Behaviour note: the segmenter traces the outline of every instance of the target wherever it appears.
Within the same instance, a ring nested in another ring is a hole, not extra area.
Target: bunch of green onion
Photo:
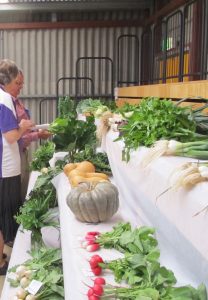
[[[207,161],[205,162],[188,162],[183,164],[175,169],[173,173],[171,174],[170,179],[171,187],[175,189],[177,189],[180,187],[189,188],[193,186],[198,183],[208,181],[208,163]]]
[[[202,140],[190,142],[187,142],[183,143],[178,141],[172,140],[160,140],[155,143],[148,151],[146,155],[143,159],[142,162],[142,166],[145,167],[154,160],[164,155],[169,156],[167,155],[195,158],[201,160],[208,160],[208,139],[204,140]]]

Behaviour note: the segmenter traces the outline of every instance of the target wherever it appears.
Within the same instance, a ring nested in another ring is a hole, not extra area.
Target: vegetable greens
[[[197,289],[189,285],[185,286],[175,286],[177,282],[173,272],[160,264],[160,253],[157,241],[154,236],[154,228],[143,226],[138,228],[132,229],[130,223],[117,223],[110,232],[100,233],[96,241],[98,243],[105,248],[114,248],[125,254],[123,258],[99,262],[98,266],[105,270],[106,269],[112,271],[116,282],[121,284],[125,283],[125,286],[113,286],[109,284],[106,285],[102,297],[104,299],[115,299],[138,300],[193,300],[207,300],[207,293],[205,285],[201,284]]]
[[[91,116],[86,118],[86,122],[82,120],[78,120],[74,117],[66,119],[57,118],[50,126],[49,130],[54,134],[53,141],[55,145],[55,149],[61,151],[69,151],[70,160],[72,160],[74,155],[76,152],[84,149],[86,144],[92,145],[96,143],[96,134],[95,136],[96,127],[94,123],[94,117]]]
[[[70,99],[69,95],[64,97],[60,97],[58,103],[58,114],[59,118],[70,118],[76,116],[76,104],[75,100]]]
[[[117,140],[124,139],[125,147],[123,153],[123,159],[127,161],[130,159],[130,150],[136,150],[140,146],[146,146],[148,147],[154,144],[157,140],[164,139],[174,139],[181,142],[192,141],[203,136],[196,134],[196,123],[194,120],[190,107],[179,107],[169,100],[161,100],[157,98],[148,98],[141,101],[140,105],[135,107],[132,115],[128,119],[128,123],[121,126],[120,129],[120,136]]]
[[[33,155],[33,158],[30,165],[30,169],[36,171],[34,170],[40,171],[41,169],[49,166],[49,161],[53,156],[55,150],[55,146],[53,142],[49,141],[48,141],[41,145],[40,145]]]
[[[32,231],[32,241],[35,248],[38,244],[42,244],[41,228],[45,226],[58,226],[59,224],[51,218],[52,212],[50,209],[56,207],[57,205],[56,191],[54,187],[51,182],[52,178],[62,170],[56,169],[49,169],[48,173],[41,174],[37,179],[34,188],[29,195],[28,199],[24,203],[20,208],[19,213],[15,217],[17,223],[22,225],[23,229],[30,230]]]
[[[61,251],[60,249],[44,248],[43,247],[36,250],[29,251],[31,258],[23,264],[27,269],[31,271],[30,280],[37,280],[43,283],[43,285],[36,295],[36,299],[47,300],[64,300],[64,286],[63,279],[62,260]],[[18,279],[15,280],[10,278],[8,280],[11,286],[18,287],[19,283]],[[9,269],[9,273],[17,271],[18,265],[17,265]]]

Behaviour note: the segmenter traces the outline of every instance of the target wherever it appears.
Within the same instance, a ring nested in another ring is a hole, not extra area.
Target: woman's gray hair
[[[3,59],[1,60],[0,61],[0,84],[2,85],[6,85],[10,83],[11,81],[17,77],[19,71],[17,66],[14,61],[13,61],[9,59]]]

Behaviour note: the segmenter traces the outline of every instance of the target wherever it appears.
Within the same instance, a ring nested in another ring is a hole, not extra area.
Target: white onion
[[[208,178],[208,171],[203,171],[205,172],[200,172],[200,175],[205,178]]]
[[[175,140],[170,140],[168,144],[168,149],[174,152],[176,152],[174,151],[178,148],[176,147],[181,144],[181,143]]]
[[[17,267],[16,270],[16,274],[22,277],[23,275],[24,277],[25,271],[28,269],[23,265],[21,265]]]
[[[204,165],[202,165],[198,167],[198,169],[200,173],[203,172],[208,172],[208,167]]]
[[[26,290],[22,289],[24,288],[19,288],[16,293],[16,296],[21,299],[25,299],[25,298],[27,294]]]
[[[20,286],[23,288],[25,288],[29,285],[30,281],[27,277],[26,278],[25,276],[21,278],[20,282]]]

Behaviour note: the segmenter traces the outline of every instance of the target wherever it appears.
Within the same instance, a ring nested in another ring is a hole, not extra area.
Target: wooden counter
[[[150,97],[155,97],[171,99],[176,99],[189,98],[193,99],[198,98],[204,98],[208,99],[208,80],[203,80],[199,81],[194,81],[184,82],[172,83],[158,84],[138,86],[125,87],[121,87],[117,89],[117,106],[121,106],[124,102],[139,103],[141,98]]]

